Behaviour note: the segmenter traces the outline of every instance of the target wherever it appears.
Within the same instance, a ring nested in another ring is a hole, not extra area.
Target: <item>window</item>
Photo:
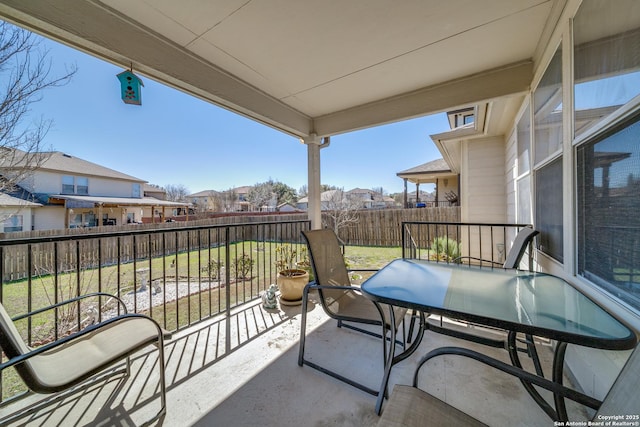
[[[61,194],[68,194],[87,195],[89,194],[88,187],[89,185],[87,177],[78,177],[67,175],[62,176],[62,190]]]
[[[12,215],[8,218],[4,220],[4,232],[16,232],[23,231],[23,215]]]
[[[531,128],[530,107],[527,107],[517,124],[517,130],[518,170],[517,172],[518,176],[522,175],[530,171],[530,154],[531,138],[530,134]]]
[[[88,178],[84,177],[76,177],[76,194],[81,195],[87,195],[89,194],[88,189]]]
[[[544,161],[560,151],[562,147],[562,136],[563,132],[562,121],[562,71],[561,48],[559,47],[544,74],[539,84],[534,93],[534,133],[535,163],[537,164]]]
[[[75,177],[66,175],[62,177],[62,194],[74,194],[75,192],[74,178]]]
[[[605,0],[584,0],[574,20],[574,71],[575,135],[580,135],[594,124],[629,101],[640,93],[640,26],[637,19],[640,14],[640,3],[636,0],[619,0],[612,2]]]
[[[563,263],[563,214],[562,171],[562,158],[560,157],[538,170],[535,176],[536,190],[536,227],[540,232],[538,239],[539,250],[549,255],[558,261]]]
[[[142,197],[141,192],[141,184],[137,183],[133,183],[132,186],[132,197],[137,198],[138,198]]]
[[[577,164],[578,206],[578,273],[586,278],[599,285],[637,309],[640,309],[640,214],[640,142],[640,112],[632,119],[600,137],[579,146],[576,151]]]
[[[563,263],[563,205],[562,138],[563,133],[562,118],[562,73],[561,48],[559,47],[556,51],[538,86],[533,94],[534,116],[534,153],[536,166],[534,179],[535,185],[535,199],[536,207],[535,226],[540,232],[538,238],[539,250]]]

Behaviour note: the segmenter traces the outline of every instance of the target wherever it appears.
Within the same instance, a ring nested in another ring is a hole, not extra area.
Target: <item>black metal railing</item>
[[[481,264],[486,261],[491,265],[499,265],[503,263],[513,241],[519,230],[530,225],[524,224],[460,223],[456,222],[402,222],[402,258],[421,259],[427,259],[438,262],[451,262],[456,259],[462,258],[461,262],[472,264]],[[530,248],[526,257],[528,264],[526,268],[533,269],[532,261],[533,252]]]
[[[232,308],[258,298],[277,279],[277,248],[282,244],[304,247],[301,231],[311,228],[308,220],[294,221],[195,226],[86,234],[0,240],[0,301],[10,316],[17,316],[81,295],[97,292],[116,295],[125,302],[128,312],[143,313],[153,317],[168,331],[177,331],[213,316],[230,312]],[[123,309],[114,300],[103,296],[97,296],[14,323],[29,346],[37,346],[118,314]],[[297,250],[299,261],[303,261],[305,250]]]

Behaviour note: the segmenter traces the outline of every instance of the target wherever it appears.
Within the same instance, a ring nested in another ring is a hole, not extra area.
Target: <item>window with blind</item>
[[[561,50],[559,46],[533,94],[534,122],[534,153],[535,165],[534,172],[535,194],[535,227],[541,233],[537,238],[538,250],[563,263],[563,191],[562,168],[562,146],[563,130],[562,113],[563,109],[562,102],[562,55]]]
[[[640,14],[640,3],[636,0],[620,0],[613,2],[602,0],[584,0],[574,19],[573,31],[574,51],[575,135],[588,135],[590,130],[593,135],[576,147],[577,223],[577,273],[616,296],[636,309],[640,310],[640,102],[640,24],[637,18]],[[623,109],[629,113],[623,115],[618,112]]]
[[[578,273],[602,287],[633,306],[640,309],[640,214],[640,130],[640,113],[636,117],[601,137],[581,145],[576,151],[578,191]]]

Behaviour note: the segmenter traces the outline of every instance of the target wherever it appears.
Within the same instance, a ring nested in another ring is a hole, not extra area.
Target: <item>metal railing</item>
[[[513,241],[519,230],[530,225],[526,224],[460,223],[456,222],[402,222],[402,258],[421,259],[426,259],[438,262],[450,262],[457,258],[463,257],[462,262],[472,264],[480,264],[484,263],[492,265],[503,263]],[[522,258],[528,260],[528,264],[525,268],[533,269],[533,251],[529,247],[528,256]]]
[[[107,293],[117,296],[125,302],[128,312],[148,314],[169,331],[181,330],[212,316],[230,314],[232,308],[260,297],[260,293],[277,281],[277,248],[284,244],[305,247],[300,231],[311,228],[308,220],[199,226],[124,231],[118,232],[0,240],[0,301],[9,315],[13,317],[82,295],[93,293]],[[15,322],[27,345],[37,346],[119,314],[122,310],[115,300],[104,296],[98,296]],[[304,250],[297,250],[299,261],[303,261]],[[6,274],[8,264],[12,266],[12,275]],[[2,371],[0,386],[6,373]]]

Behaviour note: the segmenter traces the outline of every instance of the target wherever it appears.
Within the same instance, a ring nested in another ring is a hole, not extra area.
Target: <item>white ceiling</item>
[[[0,17],[125,67],[132,63],[135,71],[294,135],[329,135],[499,98],[520,95],[527,90],[532,78],[533,65],[565,1],[559,0],[240,0],[90,0],[79,2],[75,0],[0,0]]]

